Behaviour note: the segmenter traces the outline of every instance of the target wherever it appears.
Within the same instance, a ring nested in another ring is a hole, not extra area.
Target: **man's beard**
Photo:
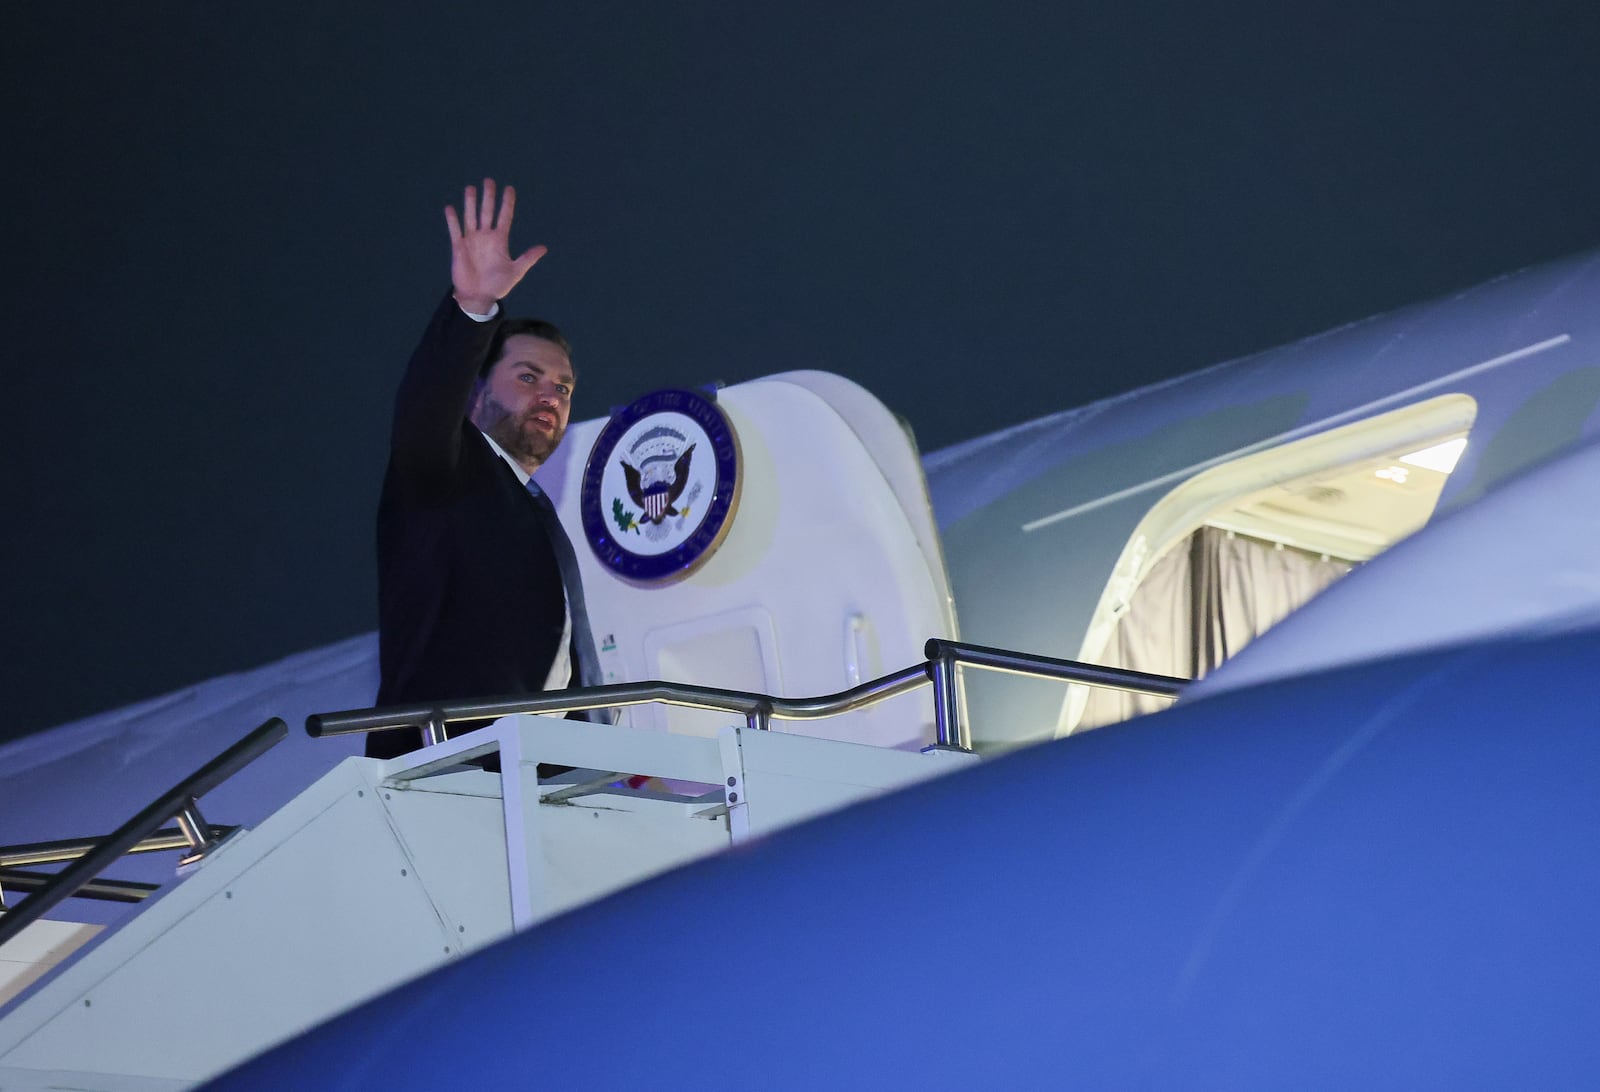
[[[519,463],[531,460],[543,464],[558,447],[565,433],[565,427],[558,423],[553,432],[547,433],[531,420],[539,413],[548,413],[554,418],[554,413],[546,409],[534,410],[520,416],[513,415],[507,407],[490,396],[486,396],[475,418],[488,418],[487,422],[473,421]]]

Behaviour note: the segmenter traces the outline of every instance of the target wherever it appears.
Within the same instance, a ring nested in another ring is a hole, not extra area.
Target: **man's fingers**
[[[480,225],[483,229],[492,230],[495,222],[496,185],[494,179],[486,177],[483,181],[480,214]]]
[[[509,232],[515,205],[516,192],[513,186],[507,185],[504,190],[500,206],[494,224],[496,231]]]
[[[496,206],[497,187],[494,179],[486,177],[482,182],[481,196],[478,188],[472,185],[465,186],[461,215],[458,219],[453,209],[447,212],[453,240],[465,233],[486,230],[508,233],[515,205],[515,188],[508,185],[503,192],[498,210]]]
[[[447,205],[444,210],[450,237],[452,243],[459,241],[462,236],[462,228],[460,220],[453,205]]]

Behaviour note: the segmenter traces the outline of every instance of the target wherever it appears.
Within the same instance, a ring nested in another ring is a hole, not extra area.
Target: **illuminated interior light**
[[[1409,476],[1409,471],[1404,467],[1391,465],[1374,472],[1374,476],[1383,480],[1391,481],[1397,484],[1402,484],[1406,482]]]
[[[1400,461],[1409,465],[1448,474],[1453,471],[1466,445],[1466,437],[1461,437],[1434,445],[1400,457]]]

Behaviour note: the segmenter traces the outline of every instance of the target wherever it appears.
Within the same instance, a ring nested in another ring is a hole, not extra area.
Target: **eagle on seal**
[[[657,480],[647,486],[643,486],[641,471],[622,460],[618,460],[624,473],[628,492],[635,505],[644,510],[643,524],[661,524],[667,517],[680,514],[674,505],[688,485],[688,472],[695,445],[691,443],[674,462],[671,480]]]

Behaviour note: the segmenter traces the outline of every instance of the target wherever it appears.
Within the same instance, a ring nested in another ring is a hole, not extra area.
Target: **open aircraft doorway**
[[[1171,490],[1152,507],[1128,540],[1100,599],[1078,656],[1082,661],[1199,679],[1344,574],[1426,525],[1465,446],[1478,408],[1470,395],[1448,394],[1233,460],[1202,472]],[[1060,737],[1166,707],[1164,700],[1073,685],[1063,701],[1055,733]]]

